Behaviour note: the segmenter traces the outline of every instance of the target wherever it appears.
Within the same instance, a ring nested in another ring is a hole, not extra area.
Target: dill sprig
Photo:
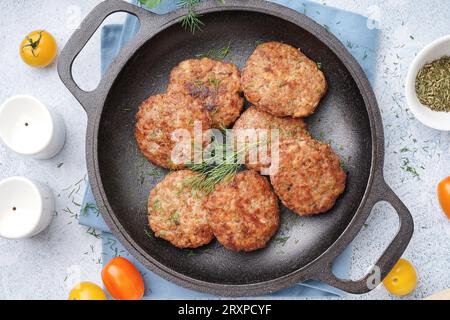
[[[213,48],[209,50],[205,53],[195,55],[199,58],[209,58],[215,60],[222,60],[231,53],[231,45],[230,41],[227,45],[219,49]]]
[[[200,20],[200,15],[197,14],[194,9],[196,5],[200,3],[201,0],[180,0],[179,2],[179,6],[187,9],[187,13],[186,14],[182,19],[181,24],[183,28],[188,29],[193,33],[197,30],[201,30],[201,26],[205,24]]]
[[[194,9],[196,5],[198,5],[202,0],[179,0],[178,5],[179,7],[187,9],[187,14],[183,18],[181,22],[183,28],[188,29],[193,33],[197,30],[201,30],[201,26],[205,24],[200,20],[201,16],[196,13]],[[161,3],[161,0],[139,0],[140,4],[145,6],[150,9],[154,8]],[[216,0],[218,4],[223,5],[225,4],[225,0]]]
[[[139,2],[140,4],[145,6],[150,9],[152,9],[156,7],[156,6],[160,4],[161,0],[139,0]]]
[[[243,155],[253,148],[257,147],[261,143],[259,142],[249,144],[245,144],[245,146],[238,150],[232,150],[230,145],[213,142],[213,152],[209,157],[204,159],[201,163],[187,165],[187,167],[200,174],[186,181],[195,189],[207,193],[212,192],[217,184],[224,181],[228,181],[232,179],[242,165],[241,160]]]

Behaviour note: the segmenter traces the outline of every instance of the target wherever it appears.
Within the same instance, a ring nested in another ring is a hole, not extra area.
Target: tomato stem
[[[42,34],[44,30],[42,30],[38,32],[39,36],[37,40],[35,41],[33,41],[27,34],[26,38],[29,43],[23,46],[22,50],[27,47],[31,47],[31,50],[34,57],[36,57],[35,51],[38,47],[42,38]]]

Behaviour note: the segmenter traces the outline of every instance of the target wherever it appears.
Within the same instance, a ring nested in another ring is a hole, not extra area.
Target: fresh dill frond
[[[241,160],[242,156],[252,148],[257,147],[261,142],[257,142],[252,144],[247,144],[242,148],[238,150],[229,150],[231,149],[229,145],[216,143],[214,145],[214,153],[210,157],[205,159],[200,163],[187,165],[188,168],[200,174],[192,178],[188,179],[187,183],[194,189],[207,193],[212,192],[218,183],[231,180],[242,165]]]
[[[156,6],[160,4],[161,0],[139,0],[139,2],[140,4],[145,6],[150,9],[152,9],[156,7]]]
[[[197,30],[201,30],[201,26],[205,24],[200,20],[200,16],[194,10],[195,6],[199,4],[202,0],[179,0],[178,5],[179,7],[187,9],[187,14],[183,18],[181,22],[183,28],[188,29],[193,33]],[[139,4],[143,5],[149,9],[153,9],[161,3],[161,0],[138,0]],[[218,4],[223,5],[225,4],[225,0],[216,0]]]
[[[179,0],[179,2],[178,3],[180,7],[189,7],[189,6],[193,7],[201,2],[201,0]]]
[[[213,48],[209,50],[207,51],[209,52],[198,54],[197,57],[200,58],[209,58],[215,60],[222,60],[231,53],[231,44],[230,41],[227,45],[219,49]]]
[[[201,26],[205,25],[204,24],[200,19],[200,15],[197,14],[194,9],[196,5],[200,3],[200,0],[180,0],[179,3],[179,7],[185,8],[187,9],[187,13],[186,14],[182,19],[181,24],[183,28],[188,29],[193,33],[197,30],[201,30]]]

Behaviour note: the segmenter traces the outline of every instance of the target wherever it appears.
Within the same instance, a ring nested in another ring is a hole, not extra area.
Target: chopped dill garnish
[[[148,238],[152,239],[153,237],[152,233],[148,230],[146,229],[144,229],[144,232]]]
[[[81,204],[77,202],[73,199],[72,198],[72,202],[75,206],[80,207],[81,207]]]
[[[283,247],[286,243],[290,238],[289,236],[288,236],[284,236],[286,237],[278,237],[274,239],[274,241],[280,243]]]
[[[97,239],[101,239],[101,235],[100,233],[96,233],[98,232],[93,228],[91,227],[87,229],[86,233],[87,233],[91,235]]]
[[[176,191],[176,195],[179,196],[184,192],[184,189],[182,188],[180,188]]]
[[[178,212],[174,212],[169,219],[170,221],[175,222],[175,223],[179,221],[180,215]]]
[[[322,139],[325,137],[325,133],[322,129],[319,133],[319,138]]]
[[[192,250],[189,250],[187,254],[188,257],[194,256],[198,255]]]
[[[221,81],[219,78],[218,80],[215,76],[208,79],[209,84],[217,88],[220,85]]]
[[[408,152],[410,151],[410,149],[406,147],[404,147],[401,149],[400,150],[401,153]]]
[[[70,215],[70,218],[73,218],[78,219],[78,214],[74,213],[69,207],[64,208],[66,209],[62,209],[62,211]]]
[[[203,53],[196,55],[199,58],[209,58],[215,60],[222,60],[231,53],[231,45],[230,41],[227,45],[219,49],[213,48],[209,50],[205,53]]]
[[[203,81],[199,80],[196,80],[193,82],[197,89],[198,88],[202,88],[204,84]]]
[[[344,160],[340,159],[340,165],[343,171],[344,170],[345,172],[349,172],[347,165],[347,164]]]
[[[416,168],[412,167],[410,164],[410,160],[407,158],[403,158],[403,163],[400,168],[406,172],[410,173],[413,177],[418,178],[420,177],[419,173],[417,172]]]
[[[164,172],[160,168],[155,166],[156,167],[152,167],[149,172],[148,175],[153,178],[157,178],[158,179],[163,177],[164,176]]]
[[[91,203],[86,203],[82,210],[82,212],[83,216],[87,216],[89,212],[89,211],[93,211],[98,217],[99,213],[99,210],[95,204]]]
[[[161,209],[161,205],[159,200],[157,199],[155,199],[152,206],[153,210],[157,211]]]

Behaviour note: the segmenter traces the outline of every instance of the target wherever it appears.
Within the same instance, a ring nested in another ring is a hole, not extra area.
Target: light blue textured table
[[[373,0],[327,0],[325,4],[355,11],[375,19],[375,25],[381,29],[381,46],[379,51],[375,90],[383,117],[386,140],[386,155],[385,176],[387,181],[412,212],[415,220],[415,233],[405,256],[415,264],[419,275],[419,283],[415,292],[409,298],[419,298],[450,287],[450,223],[442,214],[436,199],[435,188],[438,181],[446,175],[450,175],[450,134],[428,129],[413,118],[406,105],[403,93],[403,81],[410,61],[421,47],[440,36],[450,33],[448,19],[450,8],[446,0],[403,0],[395,1]],[[51,108],[62,113],[68,128],[68,142],[62,153],[52,160],[44,162],[24,159],[9,152],[0,143],[0,178],[15,175],[23,175],[37,179],[49,184],[57,197],[57,215],[48,230],[35,238],[23,241],[0,241],[0,298],[48,298],[65,299],[72,284],[80,280],[87,280],[100,283],[101,253],[100,240],[95,232],[78,225],[74,213],[78,212],[85,185],[84,141],[86,122],[84,111],[59,81],[55,67],[43,70],[31,70],[20,61],[16,46],[12,45],[0,50],[0,60],[5,61],[0,70],[0,101],[13,94],[27,93],[37,96]],[[81,20],[100,0],[44,0],[37,2],[5,0],[0,2],[0,40],[5,43],[18,44],[23,36],[32,29],[43,28],[53,32],[61,48]],[[382,251],[396,230],[396,219],[386,206],[380,205],[374,211],[365,228],[356,239],[351,273],[355,278],[361,276]],[[74,71],[83,87],[94,87],[96,76],[100,74],[99,41],[97,36],[82,55],[79,70],[91,70],[87,73]],[[356,298],[386,299],[391,297],[381,286],[370,293]],[[106,23],[121,22],[123,17],[112,17]]]

